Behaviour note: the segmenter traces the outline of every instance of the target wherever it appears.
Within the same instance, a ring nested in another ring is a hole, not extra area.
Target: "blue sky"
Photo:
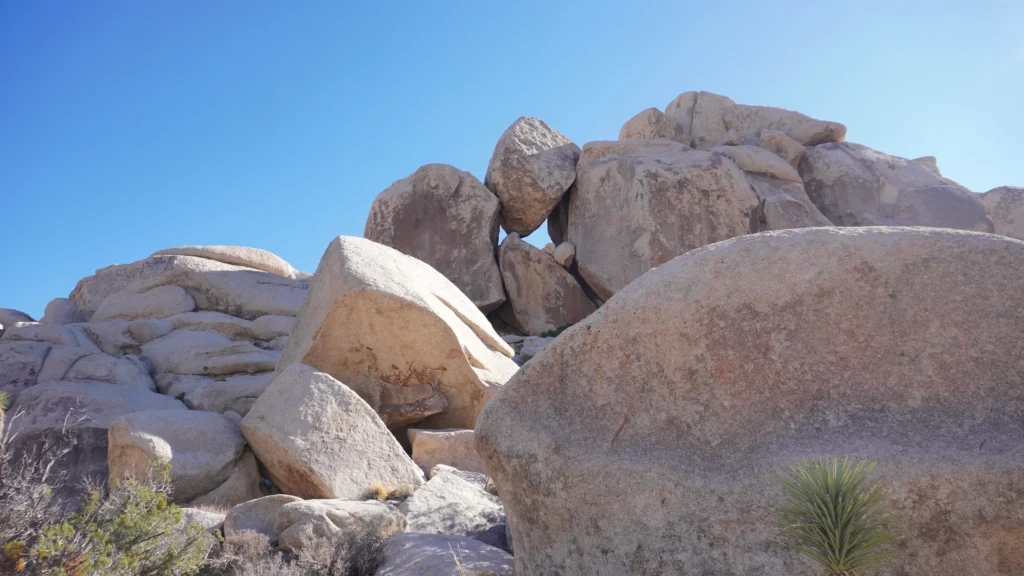
[[[583,2],[323,2],[59,2],[47,0],[0,0],[0,203],[4,240],[0,258],[0,306],[17,308],[39,317],[50,298],[67,295],[78,279],[105,265],[135,261],[159,249],[186,244],[238,244],[270,249],[301,269],[313,271],[329,239],[340,234],[361,235],[371,199],[393,182],[429,162],[447,162],[482,177],[497,137],[519,115],[538,116],[577,142],[615,138],[622,123],[644,107],[662,107],[682,91],[702,89],[725,94],[742,103],[779,106],[848,125],[848,139],[901,156],[935,155],[944,174],[979,192],[1005,184],[1024,185],[1024,1],[883,1]],[[540,231],[529,239],[543,245]]]

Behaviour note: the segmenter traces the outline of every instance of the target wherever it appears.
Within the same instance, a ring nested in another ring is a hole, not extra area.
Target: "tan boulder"
[[[371,407],[345,385],[328,375],[301,364],[291,364],[277,375],[242,421],[241,428],[253,451],[265,467],[270,478],[283,492],[307,498],[361,499],[366,495],[371,484],[380,483],[392,486],[423,483],[423,475]]]
[[[576,176],[575,167],[581,150],[572,141],[537,118],[521,117],[504,132],[496,145],[487,169],[485,184],[501,201],[501,224],[507,232],[516,232],[526,237],[542,224],[572,184]]]
[[[195,302],[184,289],[178,286],[159,286],[141,293],[119,292],[106,297],[90,320],[99,321],[118,319],[129,320],[149,318],[159,319],[194,310]]]
[[[621,142],[591,142],[585,146],[578,165],[578,178],[570,194],[567,240],[575,245],[579,273],[603,301],[651,268],[661,265],[678,255],[698,247],[756,230],[759,200],[744,174],[732,161],[707,151],[693,151],[680,144],[664,140],[634,140]]]
[[[1005,186],[990,190],[985,193],[979,195],[989,217],[993,221],[995,233],[1014,238],[1024,241],[1024,188]]]
[[[510,233],[503,241],[499,249],[499,260],[503,281],[508,292],[513,322],[516,327],[526,334],[536,335],[574,324],[596,310],[595,306],[572,275],[550,256],[520,239],[518,234]]]
[[[495,256],[498,233],[498,216],[501,205],[497,197],[471,174],[446,164],[430,164],[421,167],[409,177],[397,181],[375,198],[365,225],[364,238],[386,245],[426,263],[445,276],[485,312],[494,309],[505,300]]]
[[[219,508],[229,508],[248,501],[262,497],[258,464],[254,456],[249,450],[245,450],[236,462],[230,474],[225,481],[215,488],[189,502],[189,506],[205,506]],[[238,421],[231,419],[237,425]]]
[[[211,245],[209,246],[184,246],[161,250],[150,256],[169,256],[178,255],[204,258],[236,266],[247,267],[285,277],[294,278],[299,274],[287,261],[266,250],[251,247]]]
[[[332,499],[328,500],[308,500],[289,503],[281,507],[277,513],[274,527],[280,548],[291,553],[304,560],[333,560],[345,562],[353,559],[346,555],[334,556],[340,547],[355,552],[376,540],[385,540],[396,534],[406,531],[407,519],[391,505],[374,501],[349,501]]]
[[[499,548],[505,546],[505,512],[500,500],[478,485],[461,477],[459,471],[439,469],[431,475],[431,479],[400,504],[399,509],[408,520],[409,532],[466,536]]]
[[[474,433],[472,429],[444,429],[438,430],[416,429],[408,429],[408,436],[412,451],[412,459],[424,472],[428,473],[438,464],[450,466],[459,470],[482,473],[486,472],[474,447]]]
[[[174,330],[208,331],[218,333],[232,340],[250,340],[250,331],[254,322],[219,312],[207,311],[197,311],[176,314],[165,319],[173,325]]]
[[[364,239],[344,236],[334,239],[325,252],[278,365],[278,372],[295,362],[304,363],[333,376],[355,391],[375,409],[389,426],[412,423],[434,415],[427,427],[471,427],[484,403],[516,370],[510,347],[500,339],[483,313],[452,283],[428,265],[388,247]]]
[[[254,338],[267,341],[271,341],[282,336],[288,337],[295,323],[295,316],[271,315],[265,315],[254,319],[249,327],[250,335]]]
[[[277,542],[277,538],[274,526],[278,512],[285,504],[301,501],[300,497],[284,494],[276,494],[252,500],[236,505],[229,510],[224,519],[224,539],[229,539],[244,531],[253,531],[267,536],[272,544]]]
[[[839,123],[816,120],[798,112],[773,107],[740,105],[727,97],[703,91],[683,93],[666,106],[665,114],[680,122],[684,130],[693,137],[693,148],[708,149],[721,144],[728,139],[741,143],[753,138],[759,138],[762,131],[771,130],[782,132],[802,145],[813,145],[829,142],[841,142],[845,137],[846,127]]]
[[[0,342],[0,390],[15,396],[21,391],[36,384],[38,376],[53,345],[44,342],[5,340]]]
[[[570,268],[573,262],[575,255],[575,246],[569,242],[561,242],[554,250],[552,256],[563,268]]]
[[[7,326],[0,340],[5,341],[25,341],[46,342],[56,345],[78,347],[90,352],[101,352],[99,348],[92,340],[84,329],[78,325],[69,325],[30,323],[19,323]]]
[[[937,161],[936,157],[932,156],[925,156],[911,160],[925,167],[937,176],[942,176],[940,171],[937,165]]]
[[[651,107],[641,112],[626,122],[620,130],[618,140],[622,141],[634,139],[666,139],[681,143],[688,147],[692,144],[690,136],[676,118],[669,117],[656,108]]]
[[[122,291],[130,284],[138,279],[157,275],[174,265],[174,258],[159,256],[127,264],[117,264],[96,270],[95,274],[81,279],[68,297],[74,303],[87,319],[91,318],[102,302],[109,296]]]
[[[179,398],[192,409],[210,412],[224,413],[231,411],[243,416],[248,412],[255,401],[268,387],[273,377],[273,370],[251,374],[241,373],[218,376],[188,375],[165,373],[158,376],[156,383],[160,391],[172,397]]]
[[[174,330],[166,335],[142,345],[142,354],[151,361],[157,373],[191,374],[202,375],[225,375],[239,373],[255,373],[275,370],[280,355],[278,351],[260,349],[247,341],[233,341],[223,335],[211,332],[184,330]]]
[[[86,318],[73,302],[66,298],[55,298],[48,303],[45,309],[44,314],[39,323],[50,324],[58,324],[63,325],[81,322],[85,322]]]
[[[144,359],[134,355],[114,356],[90,351],[83,348],[56,345],[51,348],[38,375],[37,381],[42,382],[58,380],[71,381],[81,380],[105,382],[129,386],[148,391],[156,391],[156,385],[149,372],[149,367]]]
[[[778,230],[805,227],[831,226],[832,224],[807,197],[799,174],[796,169],[778,156],[763,148],[749,145],[715,147],[711,151],[726,157],[734,162],[745,172],[748,182],[762,202],[762,230]]]
[[[991,232],[995,229],[977,195],[939,176],[917,162],[881,153],[861,145],[850,143],[830,143],[809,147],[800,161],[799,170],[808,196],[827,218],[838,226],[927,226]]]
[[[113,320],[101,322],[90,322],[71,325],[78,328],[106,354],[137,354],[141,352],[141,345],[167,334],[175,328],[169,320],[144,319],[131,321],[119,320]]]
[[[229,478],[246,444],[237,424],[219,414],[196,411],[169,410],[137,412],[123,416],[112,423],[108,430],[108,461],[111,478],[144,478],[152,462],[160,461],[169,462],[173,500],[180,503],[187,502],[215,489]]]
[[[1020,571],[1004,558],[1017,558],[1024,514],[1005,500],[1024,484],[1024,430],[1018,417],[1024,407],[1020,386],[1024,355],[1018,336],[1024,328],[1024,307],[1008,296],[1024,282],[1024,242],[971,232],[915,228],[818,228],[773,232],[737,238],[688,253],[638,279],[587,320],[562,335],[521,370],[487,406],[476,430],[477,449],[513,517],[517,573],[601,576],[634,573],[762,574],[768,576],[804,573],[806,566],[797,554],[778,545],[770,514],[780,492],[774,474],[806,459],[850,455],[879,461],[878,473],[892,491],[891,510],[900,517],[904,555],[894,570],[907,575],[1015,574]],[[573,495],[590,494],[599,504],[583,505]]]
[[[797,168],[799,161],[805,150],[805,146],[791,138],[782,131],[774,130],[761,130],[759,137],[759,146],[773,153],[781,158],[794,168]]]

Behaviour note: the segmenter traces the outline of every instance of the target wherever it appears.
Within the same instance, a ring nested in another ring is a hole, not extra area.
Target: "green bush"
[[[80,502],[63,501],[61,497],[72,489],[62,468],[64,458],[75,445],[74,431],[67,430],[15,451],[8,435],[0,439],[0,554],[0,573],[57,576],[184,576],[198,574],[214,542],[213,537],[195,524],[182,526],[182,511],[170,502],[169,464],[156,464],[144,478],[115,482],[108,486],[85,487]]]
[[[875,468],[875,462],[853,462],[846,458],[842,460],[819,461],[789,468],[779,479],[787,499],[777,513],[777,521],[783,533],[783,544],[798,551],[821,566],[834,576],[855,576],[890,563],[896,554],[889,546],[899,539],[894,529],[894,520],[884,509],[885,494],[877,483],[869,483],[867,478]]]

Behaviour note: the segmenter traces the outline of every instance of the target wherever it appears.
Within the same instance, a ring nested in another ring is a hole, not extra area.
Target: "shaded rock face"
[[[827,218],[838,226],[928,226],[987,232],[992,232],[994,227],[977,195],[936,174],[919,163],[875,151],[862,145],[850,143],[832,143],[808,147],[799,164],[799,170],[808,196]]]
[[[527,334],[536,335],[577,323],[596,309],[579,284],[554,258],[520,239],[519,234],[511,233],[503,241],[499,250],[500,267],[505,286],[508,291],[512,320],[515,327]]]
[[[255,454],[264,465],[271,480],[284,492],[307,498],[359,499],[365,497],[371,484],[378,482],[394,486],[405,484],[417,485],[423,482],[423,475],[371,407],[347,386],[326,374],[300,364],[292,364],[279,373],[242,421],[241,429]]]
[[[8,414],[19,416],[10,420],[10,432],[19,434],[14,445],[16,450],[25,448],[42,441],[45,437],[57,434],[66,426],[73,428],[76,435],[75,448],[61,464],[71,473],[72,483],[89,477],[102,479],[107,473],[108,428],[115,420],[124,415],[145,410],[188,410],[180,401],[157,393],[112,383],[88,381],[52,381],[35,385],[21,392]]]
[[[694,148],[707,149],[726,143],[747,143],[760,138],[762,130],[780,131],[802,145],[814,145],[829,142],[843,142],[847,128],[839,123],[816,120],[801,113],[772,107],[737,104],[727,97],[707,92],[684,92],[666,106],[665,114],[679,122],[685,132],[691,135]]]
[[[396,182],[377,196],[371,207],[364,231],[365,238],[391,247],[428,264],[447,278],[472,300],[477,307],[486,312],[498,307],[505,299],[495,255],[498,236],[498,215],[501,205],[497,197],[471,174],[445,164],[430,164],[420,168],[410,176]]]
[[[1024,241],[1024,188],[1003,186],[979,195],[989,217],[993,221],[995,233],[1014,238]]]
[[[894,570],[907,575],[1017,574],[1020,535],[1024,529],[1024,512],[1005,503],[1020,496],[1024,482],[1024,400],[1020,393],[1024,354],[1018,338],[1024,327],[1024,307],[1012,295],[1024,282],[1024,242],[971,232],[915,228],[819,228],[766,233],[729,240],[686,254],[638,279],[592,316],[564,334],[524,367],[486,407],[476,430],[477,448],[514,522],[517,573],[583,575],[692,573],[780,575],[802,573],[805,561],[777,545],[769,508],[780,492],[773,475],[789,464],[812,458],[852,455],[879,461],[878,472],[890,489],[892,511],[901,516],[905,555]],[[580,505],[578,494],[595,495],[598,505]]]
[[[243,531],[251,530],[266,535],[272,544],[277,543],[277,537],[274,528],[278,512],[284,506],[290,503],[301,501],[299,497],[283,494],[276,494],[252,500],[236,505],[229,510],[224,519],[224,536],[227,540]]]
[[[406,533],[396,535],[388,540],[382,554],[382,560],[376,576],[460,576],[464,574],[503,576],[513,576],[513,557],[506,552],[472,539],[458,536],[431,534]]]
[[[663,140],[632,140],[623,142],[592,142],[585,146],[577,168],[578,178],[570,193],[567,240],[575,245],[579,273],[600,299],[605,300],[645,272],[695,248],[756,230],[760,201],[741,170],[730,159],[705,151],[692,151],[680,144]]]
[[[332,241],[325,252],[278,365],[278,371],[295,362],[305,363],[338,379],[361,396],[391,428],[431,418],[425,427],[472,427],[486,400],[516,371],[511,349],[497,336],[486,317],[456,286],[428,265],[388,247],[360,238],[341,236]]]
[[[526,237],[542,224],[572,184],[576,176],[576,164],[581,150],[573,142],[537,118],[521,117],[504,132],[498,142],[489,163],[484,183],[501,201],[501,224],[507,232],[515,232]]]
[[[656,108],[650,108],[639,113],[624,124],[620,130],[618,140],[645,139],[666,139],[681,143],[689,147],[692,140],[681,124],[674,118],[666,115]]]

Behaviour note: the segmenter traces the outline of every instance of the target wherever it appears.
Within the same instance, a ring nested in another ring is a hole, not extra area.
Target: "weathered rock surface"
[[[427,483],[419,488],[398,507],[408,520],[408,528],[411,532],[465,536],[499,548],[505,547],[505,512],[500,500],[480,487],[461,478],[456,474],[446,471],[441,471],[434,474]]]
[[[502,550],[487,545],[473,539],[457,536],[430,534],[404,533],[396,535],[388,540],[383,551],[382,562],[375,576],[462,576],[466,574],[484,574],[496,576],[513,576],[513,557]]]
[[[292,364],[279,373],[242,421],[242,432],[274,483],[284,492],[307,498],[359,499],[365,496],[371,484],[378,482],[394,486],[405,483],[416,485],[423,482],[423,474],[408,456],[371,407],[349,388],[329,375],[300,364]]]
[[[299,273],[287,262],[269,251],[250,247],[209,245],[211,246],[184,246],[162,250],[155,253],[151,256],[165,256],[180,255],[204,258],[232,265],[246,267],[294,279]]]
[[[181,507],[182,515],[182,525],[183,527],[193,523],[199,526],[211,534],[214,534],[223,527],[225,514],[214,512],[207,510],[195,508]]]
[[[288,336],[294,326],[295,321],[295,317],[291,316],[275,315],[266,315],[253,320],[249,328],[250,336],[261,340],[270,341],[283,336]]]
[[[38,384],[22,391],[8,413],[21,415],[10,421],[10,432],[18,434],[16,448],[40,441],[47,435],[58,433],[66,427],[74,428],[77,436],[74,449],[67,457],[67,464],[74,480],[90,477],[104,477],[107,472],[107,428],[118,418],[127,414],[148,410],[188,410],[181,402],[163,395],[132,387],[104,382],[80,381],[71,382],[53,381]]]
[[[940,171],[937,165],[937,159],[933,156],[927,156],[914,159],[912,161],[921,165],[925,167],[937,176],[942,176]]]
[[[235,374],[220,376],[183,375],[168,373],[162,374],[157,380],[157,386],[160,391],[172,397],[180,398],[190,409],[221,413],[232,411],[243,416],[248,412],[255,401],[268,387],[273,377],[273,371],[251,374]]]
[[[1014,238],[1024,240],[1024,188],[1005,186],[990,190],[980,195],[980,199],[984,206],[989,217],[993,221],[995,233]]]
[[[746,174],[748,182],[763,203],[762,209],[763,229],[772,230],[806,227],[831,226],[832,224],[818,209],[807,196],[799,174],[796,169],[772,152],[758,146],[740,145],[713,147],[712,152],[729,158]]]
[[[28,323],[18,323],[7,326],[0,340],[7,341],[25,341],[46,342],[57,345],[78,347],[90,352],[100,352],[100,350],[80,326],[72,325],[66,326],[54,324]]]
[[[278,351],[260,349],[249,342],[241,341],[233,341],[223,335],[210,332],[186,330],[176,330],[142,346],[142,354],[152,362],[157,372],[164,373],[206,375],[225,375],[239,373],[255,373],[275,370],[280,355]]]
[[[108,459],[110,476],[115,479],[132,477],[141,478],[145,476],[151,463],[158,460],[169,462],[173,492],[172,497],[175,502],[187,502],[215,489],[229,478],[246,444],[237,424],[219,414],[197,411],[170,410],[137,412],[120,417],[110,425],[108,432]]]
[[[585,146],[578,165],[578,178],[570,194],[567,240],[575,245],[579,273],[603,301],[648,270],[694,248],[750,232],[757,223],[759,200],[743,173],[732,161],[707,151],[692,151],[680,144],[663,140],[633,140],[622,142],[592,142]]]
[[[805,150],[805,146],[788,136],[783,132],[776,130],[762,130],[760,134],[758,144],[763,148],[775,154],[787,162],[792,168],[797,168],[800,160]]]
[[[684,131],[691,135],[694,148],[708,149],[731,140],[736,143],[746,143],[752,139],[759,139],[762,131],[769,130],[782,132],[802,145],[813,145],[829,142],[842,142],[846,133],[846,127],[839,123],[816,120],[798,112],[773,107],[741,105],[724,96],[701,91],[682,93],[666,107],[666,115],[675,119],[681,124]]]
[[[260,487],[260,478],[258,464],[254,456],[249,450],[245,450],[235,464],[228,478],[216,488],[192,500],[188,505],[195,506],[209,506],[219,508],[229,508],[237,505],[263,496]],[[236,420],[226,416],[231,422],[239,425],[240,419]]]
[[[296,362],[307,364],[340,380],[366,400],[390,426],[416,422],[432,415],[428,427],[472,427],[483,404],[516,370],[511,349],[497,336],[487,318],[456,286],[426,264],[393,249],[361,238],[337,237],[327,247],[279,363],[279,371]]]
[[[666,115],[656,108],[652,107],[641,112],[626,122],[620,130],[618,140],[622,141],[634,139],[666,139],[681,143],[689,147],[692,141],[690,136],[677,119]]]
[[[8,392],[15,396],[21,391],[35,384],[52,345],[44,342],[4,340],[0,342],[0,391]]]
[[[901,518],[906,553],[895,570],[909,575],[1014,574],[1024,514],[1005,500],[1024,486],[1024,401],[1019,390],[1024,359],[1018,336],[1024,328],[1024,308],[1011,295],[1024,281],[1024,242],[953,230],[891,228],[821,228],[775,232],[734,239],[687,254],[642,277],[530,362],[487,406],[476,429],[477,449],[512,515],[518,573],[594,576],[633,573],[795,574],[806,568],[796,554],[776,546],[767,495],[778,492],[773,475],[792,462],[847,454],[879,461],[878,471],[892,490],[892,511]],[[579,494],[600,495],[597,506],[580,505]]]
[[[106,297],[92,316],[92,320],[99,321],[119,319],[128,320],[152,318],[159,319],[194,310],[195,302],[184,289],[178,286],[159,286],[141,293],[119,292]]]
[[[281,507],[277,514],[274,529],[277,534],[279,546],[284,550],[295,554],[300,558],[316,558],[322,556],[324,552],[333,553],[342,545],[351,550],[357,550],[370,541],[377,539],[386,539],[396,534],[406,531],[407,519],[393,507],[385,503],[370,501],[360,501],[330,500],[311,500],[288,503]],[[343,562],[348,560],[345,556],[336,559]]]
[[[76,324],[72,326],[82,329],[87,336],[106,354],[136,354],[141,353],[141,345],[165,335],[174,329],[173,323],[167,320],[144,319],[131,321],[117,320]]]
[[[397,181],[377,196],[371,207],[364,231],[365,238],[391,247],[428,264],[451,281],[484,312],[494,309],[506,300],[495,256],[498,234],[498,216],[501,205],[497,197],[471,174],[446,164],[430,164],[422,167],[408,177]]]
[[[86,322],[86,318],[72,301],[66,298],[55,298],[48,303],[44,311],[44,315],[39,323],[48,324],[58,324],[63,325],[81,322]]]
[[[520,117],[501,136],[490,159],[484,183],[501,201],[501,224],[507,232],[516,232],[526,237],[542,224],[572,184],[576,176],[576,165],[581,150],[570,140],[537,118]]]
[[[556,262],[564,268],[568,268],[572,265],[575,255],[575,246],[569,242],[562,242],[553,251],[552,256]]]
[[[251,530],[268,536],[272,544],[277,542],[277,538],[274,526],[278,512],[286,504],[303,500],[299,497],[283,494],[277,494],[263,497],[236,505],[229,510],[224,520],[224,537],[228,539],[244,530]]]
[[[135,280],[159,274],[173,265],[174,261],[171,257],[151,257],[143,260],[127,264],[117,264],[96,270],[94,275],[81,279],[68,297],[87,318],[91,318],[102,302],[109,296],[121,291]]]
[[[174,330],[185,330],[215,332],[233,340],[246,340],[250,338],[250,332],[255,321],[251,321],[218,312],[207,311],[179,313],[165,319],[173,325]]]
[[[808,196],[827,218],[838,226],[927,226],[991,232],[994,227],[977,195],[938,176],[919,163],[878,152],[861,145],[850,143],[831,143],[809,147],[800,161],[799,169]]]
[[[579,284],[555,259],[520,239],[519,234],[513,232],[507,235],[501,244],[498,255],[502,277],[508,293],[514,325],[523,332],[534,335],[577,323],[597,309]]]
[[[44,382],[57,380],[72,381],[81,380],[105,382],[129,386],[148,391],[156,391],[155,383],[150,374],[149,368],[143,358],[131,355],[115,356],[90,351],[79,347],[61,346],[55,345],[50,350],[41,369],[38,373],[37,382]]]
[[[412,449],[412,459],[424,472],[428,473],[438,465],[446,465],[464,471],[485,473],[485,470],[475,449],[474,440],[474,434],[472,429],[443,429],[439,430],[409,429],[408,436]]]

